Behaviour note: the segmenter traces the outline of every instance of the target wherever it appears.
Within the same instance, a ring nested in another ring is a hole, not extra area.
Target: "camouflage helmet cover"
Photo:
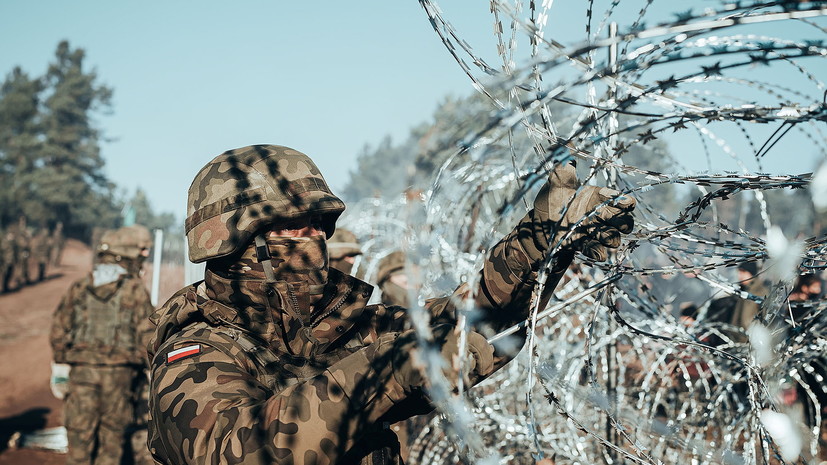
[[[348,229],[338,228],[332,236],[327,241],[327,248],[330,259],[336,260],[349,256],[353,256],[362,254],[360,245],[355,234]]]
[[[378,267],[377,277],[376,279],[377,283],[381,285],[385,280],[389,279],[392,274],[403,269],[404,269],[406,256],[404,252],[398,250],[389,254],[380,260]]]
[[[283,221],[319,214],[328,237],[334,233],[336,220],[344,210],[345,204],[331,192],[317,167],[307,155],[287,147],[271,145],[253,145],[224,152],[205,165],[195,177],[189,190],[185,228],[191,261],[197,263],[234,254],[245,248],[259,230],[277,221]]]
[[[133,225],[132,226],[122,227],[116,230],[108,230],[102,235],[97,248],[97,254],[108,253],[117,256],[134,259],[142,256],[141,251],[152,247],[152,239],[150,231],[142,225]]]

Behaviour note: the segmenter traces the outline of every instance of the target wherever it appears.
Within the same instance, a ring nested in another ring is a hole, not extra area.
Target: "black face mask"
[[[316,286],[323,286],[327,283],[328,277],[329,263],[326,242],[323,235],[308,237],[267,237],[266,243],[272,266],[275,280],[293,283],[305,283],[312,288]]]
[[[308,237],[267,237],[259,236],[239,257],[220,259],[208,263],[208,268],[229,279],[261,279],[306,284],[312,292],[326,284],[328,277],[328,256],[324,235]],[[272,271],[272,277],[266,276]]]

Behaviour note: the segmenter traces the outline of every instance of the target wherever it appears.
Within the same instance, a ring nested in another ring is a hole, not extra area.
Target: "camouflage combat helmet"
[[[255,145],[227,151],[215,158],[200,170],[189,189],[187,215],[185,226],[190,260],[195,263],[231,255],[244,249],[261,229],[275,222],[315,215],[322,217],[322,225],[328,237],[333,235],[336,220],[345,209],[344,203],[331,192],[317,167],[307,155],[287,147],[271,145]]]
[[[327,247],[330,258],[334,260],[343,258],[349,256],[353,256],[362,254],[360,246],[354,233],[349,230],[340,227],[327,241]]]
[[[141,225],[133,225],[113,230],[106,231],[102,236],[97,248],[97,253],[100,254],[106,253],[124,258],[135,259],[142,257],[142,251],[152,247],[152,238],[149,230]]]
[[[386,280],[395,272],[404,269],[405,265],[405,253],[397,250],[393,252],[381,259],[378,265],[377,279],[377,283],[381,285]]]

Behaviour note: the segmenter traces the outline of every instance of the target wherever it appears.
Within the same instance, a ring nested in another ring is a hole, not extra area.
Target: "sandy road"
[[[62,401],[53,397],[49,388],[52,354],[48,339],[53,313],[63,295],[73,283],[91,270],[92,262],[92,253],[88,246],[78,241],[69,240],[64,251],[62,266],[50,269],[48,279],[40,283],[24,287],[17,291],[0,295],[0,465],[61,465],[65,463],[65,455],[50,452],[25,449],[9,450],[7,446],[9,437],[16,431],[29,431],[62,425]],[[162,267],[160,294],[162,302],[183,285],[183,268],[166,265]],[[150,266],[145,275],[148,286],[151,275]]]
[[[62,267],[51,269],[49,278],[43,282],[0,296],[0,464],[47,464],[63,464],[65,460],[62,454],[30,450],[7,450],[8,439],[14,431],[24,431],[62,425],[62,402],[52,396],[49,386],[50,366],[52,355],[48,340],[52,315],[62,296],[72,283],[91,269],[91,252],[88,247],[77,241],[69,240],[65,249]]]

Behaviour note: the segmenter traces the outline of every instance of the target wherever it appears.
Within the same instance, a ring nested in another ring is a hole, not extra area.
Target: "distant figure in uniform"
[[[11,280],[14,268],[15,254],[14,235],[12,229],[7,229],[7,230],[0,232],[0,292],[10,292]]]
[[[338,270],[346,274],[351,274],[352,271],[358,257],[362,255],[362,250],[354,233],[349,230],[342,228],[337,228],[333,235],[327,239],[327,248],[329,256],[329,266]]]
[[[827,356],[821,351],[812,351],[812,358],[797,366],[796,370],[801,379],[796,385],[796,399],[804,406],[804,420],[810,429],[819,424],[818,418],[822,417],[820,436],[821,441],[827,442],[827,427],[822,420],[827,414],[827,367]],[[805,331],[811,331],[812,323],[807,320],[812,320],[818,312],[814,306],[821,300],[822,292],[822,281],[819,275],[808,273],[799,276],[793,289],[788,298],[790,303],[789,314],[782,313],[789,338],[793,338]]]
[[[145,345],[151,335],[151,325],[146,320],[153,310],[148,293],[141,279],[135,272],[148,254],[151,243],[149,231],[144,227],[135,225],[104,233],[97,247],[94,267],[91,273],[74,283],[62,299],[55,313],[50,339],[56,364],[68,364],[70,368],[68,386],[64,407],[64,422],[67,432],[69,449],[66,464],[71,465],[80,464],[115,465],[120,464],[124,446],[126,429],[133,421],[134,386],[138,377],[145,376],[146,362]]]
[[[22,215],[18,218],[18,222],[14,231],[15,254],[14,265],[17,285],[18,289],[30,283],[29,258],[31,254],[31,234],[27,226],[26,216]]]
[[[52,232],[50,239],[50,261],[53,266],[60,266],[61,264],[63,250],[65,246],[65,238],[63,234],[63,222],[58,222]]]
[[[394,305],[409,308],[409,302],[408,291],[409,287],[407,274],[405,272],[405,254],[401,251],[394,251],[383,258],[378,264],[377,283],[381,291],[381,299],[382,303],[389,306]]]
[[[746,331],[752,323],[758,313],[760,307],[759,303],[753,300],[744,298],[738,295],[731,295],[711,301],[707,320],[716,322],[725,323],[738,327]],[[764,298],[769,291],[758,276],[758,265],[754,262],[743,262],[738,265],[738,281],[741,290],[757,297]],[[744,334],[737,337],[743,343],[746,339]]]
[[[46,276],[48,267],[50,260],[51,244],[50,246],[51,239],[47,228],[44,227],[38,230],[32,239],[31,244],[31,252],[30,261],[36,268],[35,282],[40,282],[44,280]]]
[[[822,279],[816,274],[807,273],[799,276],[795,285],[789,296],[789,300],[793,302],[801,302],[820,299],[822,294]]]

